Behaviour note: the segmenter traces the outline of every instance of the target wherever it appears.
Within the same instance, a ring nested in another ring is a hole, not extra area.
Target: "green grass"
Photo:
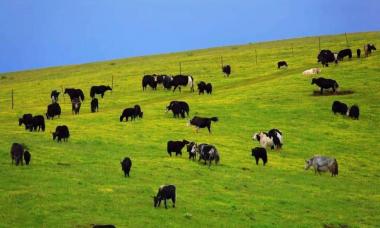
[[[341,90],[354,90],[353,94],[342,96],[311,96],[316,87],[310,85],[311,77],[303,76],[301,72],[312,67],[317,67],[318,37],[297,39],[152,56],[0,74],[0,227],[86,227],[90,224],[109,223],[122,227],[246,227],[250,226],[259,227],[321,227],[325,224],[346,224],[352,227],[375,227],[380,225],[379,165],[380,81],[380,55],[376,52],[368,58],[357,58],[324,68],[321,75],[338,80]],[[59,96],[63,113],[61,119],[47,120],[47,130],[43,133],[31,133],[18,126],[17,118],[24,113],[43,114],[50,101],[49,95],[52,89],[61,89],[61,86],[83,88],[86,98],[79,116],[72,116],[68,97]],[[182,93],[174,93],[162,90],[141,92],[141,78],[144,73],[177,74],[179,61],[182,61],[182,72],[193,75],[196,81],[204,80],[213,84],[214,92],[212,96],[190,93],[188,88],[183,88]],[[210,168],[188,160],[185,151],[182,157],[167,157],[166,141],[183,139],[214,144],[221,153],[221,164]],[[250,153],[251,148],[260,145],[250,139],[253,133],[260,130],[266,131],[274,127],[283,130],[285,142],[282,152],[269,151],[269,162],[266,167],[255,165]],[[190,105],[191,115],[218,116],[220,121],[212,124],[212,135],[204,129],[197,133],[186,125],[187,119],[173,119],[171,114],[163,112],[170,100],[186,100]],[[334,178],[326,173],[320,176],[303,169],[305,160],[316,154],[336,157],[339,164],[339,176]],[[160,184],[171,183],[177,185],[177,209],[153,209],[152,198]],[[30,167],[12,167],[9,152],[12,142],[26,143],[32,155]],[[104,99],[100,99],[100,113],[90,113],[89,89],[91,85],[110,84],[112,74],[114,78],[114,92],[106,94]],[[361,114],[359,122],[331,113],[331,105],[334,100],[360,105]],[[380,44],[380,32],[348,34],[350,45],[354,51],[369,42]],[[126,123],[119,123],[121,110],[139,103],[144,113],[144,119]],[[336,51],[346,47],[344,34],[321,37],[321,47]],[[69,125],[71,137],[68,143],[57,143],[52,140],[50,132],[59,124]],[[119,162],[126,156],[132,157],[133,165],[130,178],[124,178]],[[231,64],[233,73],[230,78],[224,78],[220,71],[220,55],[226,64]],[[290,69],[277,70],[276,63],[280,60],[287,60]],[[10,95],[14,88],[15,105],[12,111]],[[255,63],[255,48],[258,54],[258,64]],[[291,50],[293,44],[294,56]]]

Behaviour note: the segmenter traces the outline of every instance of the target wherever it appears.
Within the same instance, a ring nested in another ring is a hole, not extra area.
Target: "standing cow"
[[[109,90],[110,91],[112,91],[112,88],[109,86],[102,85],[98,86],[92,86],[90,90],[90,97],[93,98],[94,98],[96,94],[100,94],[102,98],[104,97],[104,93]]]
[[[75,98],[71,100],[72,104],[72,114],[78,115],[80,110],[81,105],[81,101],[77,98]]]
[[[125,157],[123,161],[120,162],[121,164],[122,169],[125,175],[125,177],[128,176],[128,177],[131,175],[129,175],[132,164],[132,162],[130,158],[129,157]]]
[[[163,185],[159,187],[158,192],[156,196],[153,196],[154,207],[159,207],[161,203],[162,200],[164,200],[164,204],[166,209],[167,209],[167,205],[166,201],[167,199],[171,199],[173,204],[173,208],[175,207],[176,197],[176,189],[175,185]]]
[[[224,65],[226,66],[222,66],[222,70],[225,76],[228,77],[229,77],[229,76],[231,73],[231,66],[229,65]]]
[[[23,145],[22,145],[18,143],[13,143],[11,148],[10,153],[12,161],[12,166],[15,163],[16,166],[18,166],[20,162],[22,166],[23,164],[24,149]]]
[[[181,91],[181,86],[189,86],[191,92],[194,92],[194,80],[192,76],[182,75],[176,75],[175,77],[174,75],[171,85],[174,86],[173,92],[175,92],[175,91],[178,86],[180,93]]]

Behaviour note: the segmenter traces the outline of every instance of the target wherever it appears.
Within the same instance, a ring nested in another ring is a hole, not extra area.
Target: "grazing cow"
[[[178,86],[180,93],[181,91],[181,86],[190,86],[190,91],[193,92],[194,92],[194,80],[192,76],[182,75],[176,75],[175,77],[174,75],[172,82],[171,81],[172,86],[174,86],[173,92],[175,91]]]
[[[357,49],[357,58],[360,58],[361,54],[361,50],[359,49]]]
[[[207,118],[195,116],[189,121],[188,125],[192,125],[196,127],[196,132],[198,132],[199,128],[203,128],[207,127],[210,134],[211,132],[211,121],[216,122],[218,121],[218,119],[217,117]]]
[[[102,99],[104,97],[104,93],[109,90],[112,91],[112,88],[109,86],[101,85],[99,86],[92,86],[90,90],[90,97],[93,98],[94,98],[96,94],[101,94]]]
[[[71,100],[72,104],[72,114],[77,114],[75,115],[79,114],[80,109],[81,105],[81,103],[80,99],[76,98],[74,98]]]
[[[135,111],[135,118],[139,117],[137,118],[143,118],[143,112],[141,111],[141,107],[139,105],[135,105],[134,107]]]
[[[57,142],[61,142],[62,138],[64,142],[65,141],[68,141],[68,139],[70,136],[69,130],[67,126],[65,125],[61,125],[63,126],[57,126],[55,132],[52,133],[53,139],[54,141],[57,137]]]
[[[329,50],[321,50],[318,56],[318,62],[321,62],[322,65],[328,67],[328,63],[333,62],[338,63],[337,58],[336,60],[336,55]]]
[[[318,77],[320,78],[313,78],[311,83],[312,85],[315,84],[320,87],[321,90],[320,93],[323,94],[323,89],[327,89],[332,88],[332,89],[335,94],[336,88],[337,90],[339,86],[338,84],[335,80],[331,79],[326,79],[322,77]]]
[[[305,170],[308,170],[311,166],[314,168],[315,174],[321,174],[321,171],[326,172],[324,171],[329,171],[331,174],[331,176],[335,176],[338,175],[338,164],[336,159],[318,155],[316,155],[314,156],[308,160],[305,160],[306,164],[305,165]]]
[[[231,66],[229,65],[224,65],[226,66],[222,66],[222,70],[225,75],[225,76],[229,77],[229,76],[231,73]]]
[[[339,101],[334,101],[332,105],[332,112],[333,110],[334,114],[339,113],[342,115],[346,115],[348,111],[348,108],[346,104]]]
[[[279,61],[277,64],[279,70],[281,67],[286,67],[287,69],[288,65],[286,61]]]
[[[159,187],[158,192],[156,196],[153,196],[154,207],[159,207],[161,203],[162,200],[164,200],[164,204],[166,209],[167,209],[167,205],[166,201],[167,199],[171,199],[173,204],[173,208],[175,207],[176,197],[176,189],[175,185],[163,185]]]
[[[260,142],[260,145],[264,148],[268,148],[269,146],[272,150],[275,149],[281,149],[283,144],[283,139],[282,132],[277,129],[271,129],[268,133],[264,132],[255,133],[252,137],[253,140],[256,140]]]
[[[162,83],[164,88],[168,90],[171,90],[172,86],[173,77],[171,76],[165,76],[163,77],[163,81]]]
[[[265,148],[257,147],[252,149],[252,156],[255,157],[256,163],[257,166],[260,158],[261,159],[262,159],[264,167],[266,164],[268,159],[267,158],[267,152]]]
[[[186,140],[182,140],[184,141],[168,141],[167,144],[167,151],[170,156],[172,156],[172,154],[170,153],[175,152],[176,154],[176,156],[181,155],[182,157],[182,151],[181,151],[186,144],[188,144],[190,143]]]
[[[24,149],[22,145],[18,143],[13,143],[11,148],[10,153],[12,161],[12,166],[14,162],[16,165],[17,166],[18,166],[20,162],[22,166],[23,164]]]
[[[218,164],[220,159],[219,153],[218,152],[215,146],[208,144],[200,144],[197,146],[196,144],[193,146],[195,151],[199,154],[199,159],[198,161],[204,160],[204,164],[207,164],[207,160],[209,163],[209,168],[210,166],[212,161],[215,161],[215,164]]]
[[[130,175],[129,174],[132,164],[132,162],[130,158],[129,157],[125,157],[123,161],[119,162],[121,163],[122,170],[124,171],[125,177],[127,176],[129,177]]]
[[[190,142],[187,146],[187,151],[189,154],[189,159],[191,159],[195,160],[196,158],[196,150],[197,144],[194,142]]]
[[[22,118],[19,118],[19,125],[20,127],[23,123],[25,126],[25,130],[27,130],[31,128],[32,128],[33,124],[32,125],[33,118],[32,114],[24,114]]]
[[[372,51],[376,50],[376,48],[374,44],[368,44],[364,45],[365,58],[366,57],[368,57],[372,52]]]
[[[58,97],[60,93],[61,92],[56,91],[58,90],[53,90],[51,93],[51,97],[52,103],[54,103],[58,102]]]
[[[97,98],[93,98],[91,102],[91,112],[94,112],[92,113],[97,112],[98,112],[98,99]]]
[[[211,83],[207,83],[206,86],[206,90],[207,94],[211,94],[212,92],[212,84]]]
[[[339,61],[343,61],[343,58],[347,56],[348,56],[350,60],[352,57],[352,53],[351,49],[345,49],[340,51],[339,52],[337,56],[337,60]]]
[[[133,120],[137,117],[143,118],[143,112],[141,112],[141,109],[139,105],[136,105],[132,108],[128,108],[124,109],[122,115],[120,117],[120,122],[122,122],[125,117],[127,122],[129,118],[130,117],[132,121]]]
[[[351,106],[351,107],[347,113],[347,115],[353,119],[354,119],[358,120],[359,118],[359,114],[360,114],[358,105],[355,105]]]
[[[24,153],[24,160],[26,165],[29,165],[31,159],[31,155],[29,151],[26,150]]]
[[[32,120],[32,127],[29,128],[30,131],[38,131],[36,130],[41,131],[39,130],[44,131],[45,131],[45,121],[43,116],[41,115],[36,115],[38,116],[34,116]]]
[[[173,117],[179,117],[181,115],[182,118],[185,118],[185,113],[186,113],[188,117],[189,113],[189,106],[186,102],[182,101],[171,101],[169,105],[169,106],[166,107],[167,110],[165,111],[168,112],[170,110],[172,110],[173,114]]]
[[[199,93],[199,95],[202,94],[204,94],[205,90],[206,92],[207,85],[204,81],[200,81],[197,85]]]
[[[301,74],[306,75],[312,75],[317,74],[321,72],[321,69],[319,68],[312,68],[307,70],[306,70]]]
[[[47,119],[54,119],[55,115],[56,116],[60,117],[61,112],[61,108],[59,104],[58,103],[55,103],[48,105],[46,116]]]
[[[156,90],[157,86],[157,82],[155,77],[151,75],[145,75],[142,80],[142,83],[143,91],[147,89],[145,88],[149,85],[153,90]]]
[[[70,88],[66,88],[64,92],[64,94],[69,94],[70,98],[70,100],[73,100],[74,98],[81,99],[82,103],[83,102],[85,98],[84,95],[83,91],[80,89]]]

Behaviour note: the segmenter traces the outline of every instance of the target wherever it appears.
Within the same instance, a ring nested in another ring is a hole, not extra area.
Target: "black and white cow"
[[[360,113],[358,105],[355,105],[351,106],[351,107],[347,113],[347,114],[350,118],[358,120],[359,119],[359,115]]]
[[[70,97],[71,101],[72,100],[75,98],[79,99],[83,102],[85,98],[83,91],[80,89],[70,88],[66,88],[64,92],[65,95],[67,93]]]
[[[197,144],[194,142],[190,142],[187,146],[187,151],[189,155],[189,159],[191,159],[195,160],[196,159],[196,155],[197,151],[196,153],[197,149],[196,151]]]
[[[332,112],[334,112],[334,114],[338,113],[342,115],[347,115],[348,109],[347,105],[346,104],[339,101],[334,101],[332,105]]]
[[[195,150],[199,155],[199,159],[198,161],[204,160],[204,164],[207,164],[207,160],[209,163],[209,168],[210,166],[212,161],[215,161],[215,164],[218,164],[220,160],[220,156],[218,151],[215,146],[208,144],[203,144],[205,143],[197,145],[195,143],[193,146],[193,150]]]
[[[366,57],[368,57],[372,52],[372,51],[376,50],[376,48],[374,44],[368,44],[364,45],[365,58]]]
[[[93,98],[91,102],[91,112],[94,112],[92,113],[97,112],[98,112],[98,99],[97,98]]]
[[[167,209],[167,204],[166,200],[169,199],[171,199],[173,204],[173,208],[175,207],[176,197],[176,189],[175,185],[163,185],[159,187],[158,192],[156,196],[153,196],[154,207],[159,207],[161,203],[162,200],[164,200],[164,204],[166,209]]]
[[[196,127],[196,132],[198,132],[199,128],[208,128],[209,133],[211,133],[211,122],[217,122],[218,120],[218,118],[217,117],[207,118],[195,116],[189,121],[188,125],[192,125]]]
[[[357,49],[357,58],[360,58],[361,54],[361,50],[359,49]]]
[[[255,147],[257,148],[253,148],[251,152],[252,152],[252,156],[255,157],[256,163],[257,166],[260,158],[261,160],[262,158],[263,164],[265,166],[268,160],[267,156],[267,152],[265,148],[259,147]]]
[[[59,104],[58,103],[54,103],[49,105],[48,105],[47,109],[46,118],[49,119],[54,119],[55,115],[56,116],[60,117],[61,113],[61,108]]]
[[[23,145],[22,145],[18,143],[13,143],[11,148],[10,153],[12,161],[12,166],[15,163],[16,166],[18,166],[20,162],[22,166],[23,164],[24,149]]]
[[[340,51],[339,52],[337,56],[337,60],[339,61],[343,61],[344,57],[348,56],[350,60],[352,57],[352,53],[351,49],[344,49]]]
[[[271,129],[268,133],[264,132],[260,132],[256,133],[252,136],[252,139],[255,140],[259,141],[261,146],[264,148],[268,148],[269,146],[272,150],[275,149],[281,149],[283,144],[283,135],[281,131],[277,129]]]
[[[57,142],[61,142],[62,138],[64,142],[65,141],[68,141],[68,139],[70,136],[69,130],[67,126],[65,125],[61,125],[63,126],[57,126],[55,132],[52,133],[53,139],[54,141],[57,137]]]
[[[338,63],[338,62],[335,55],[334,54],[334,53],[329,50],[321,50],[318,56],[318,62],[319,62],[324,66],[328,67],[328,65],[331,61],[332,62]]]
[[[50,95],[52,102],[53,103],[59,102],[58,101],[58,99],[60,92],[56,91],[58,90],[53,90],[51,93],[51,97]]]
[[[162,80],[163,80],[162,83],[164,88],[168,90],[171,90],[172,86],[173,77],[171,76],[164,76]]]
[[[192,76],[182,75],[177,75],[175,76],[174,76],[172,81],[171,84],[174,88],[173,87],[173,92],[175,91],[178,86],[180,93],[181,91],[181,86],[189,86],[191,92],[194,92],[194,80]]]
[[[121,164],[122,169],[126,178],[127,175],[128,177],[131,175],[129,175],[132,164],[132,162],[130,158],[129,157],[125,157],[123,161],[120,162]]]
[[[90,90],[90,97],[93,98],[94,98],[96,94],[100,94],[102,98],[104,97],[104,93],[109,90],[112,91],[112,88],[109,86],[101,85],[99,86],[92,86]]]
[[[76,98],[74,98],[71,100],[72,104],[72,114],[76,114],[75,115],[79,114],[80,109],[81,105],[81,103],[80,99]]]
[[[335,93],[339,86],[337,82],[335,80],[331,79],[326,79],[322,77],[318,77],[320,78],[313,78],[311,83],[312,85],[315,84],[320,87],[321,90],[320,93],[323,94],[323,89],[328,89],[332,88],[333,92]]]
[[[27,113],[29,114],[24,114],[22,118],[19,118],[19,125],[20,127],[23,123],[25,127],[25,130],[27,130],[31,128],[32,126],[32,122],[33,118],[32,114]]]
[[[277,64],[279,70],[281,67],[286,67],[287,69],[288,65],[286,61],[279,61]]]
[[[183,141],[168,141],[167,144],[167,151],[170,156],[172,156],[172,154],[170,153],[175,152],[176,154],[176,156],[181,155],[182,157],[182,150],[184,146],[190,143],[186,140],[181,140]]]
[[[169,105],[169,106],[166,107],[167,113],[170,109],[172,111],[173,115],[173,117],[178,117],[179,119],[180,115],[182,118],[185,118],[185,113],[186,113],[188,117],[189,113],[189,106],[186,102],[182,101],[171,101]]]
[[[225,76],[229,77],[229,76],[231,73],[231,66],[229,65],[224,65],[226,66],[222,66],[222,70],[225,75]]]
[[[142,83],[143,91],[147,89],[145,88],[149,85],[153,90],[156,90],[157,86],[157,82],[155,77],[151,75],[144,75],[142,81]]]
[[[43,116],[41,115],[37,115],[33,117],[32,122],[32,126],[28,129],[31,131],[45,131],[45,121]]]

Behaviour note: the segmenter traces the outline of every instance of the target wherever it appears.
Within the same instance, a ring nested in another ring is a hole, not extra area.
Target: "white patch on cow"
[[[191,149],[191,153],[194,154],[196,153],[196,144],[194,144]]]
[[[192,87],[193,83],[193,81],[191,77],[189,75],[188,78],[188,84],[187,85],[191,87]]]
[[[278,132],[276,132],[276,135],[279,140],[281,144],[283,144],[283,140],[282,135]]]

